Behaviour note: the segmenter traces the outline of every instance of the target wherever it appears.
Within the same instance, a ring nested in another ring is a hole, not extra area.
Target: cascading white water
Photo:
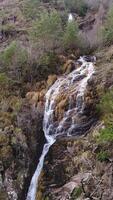
[[[68,22],[74,21],[73,20],[73,15],[70,13],[68,16]]]
[[[79,57],[81,58],[77,61],[81,63],[81,66],[76,69],[70,73],[70,74],[59,77],[57,80],[48,91],[46,95],[45,112],[44,111],[43,128],[45,136],[45,137],[47,141],[43,148],[43,151],[41,156],[36,170],[32,178],[30,186],[28,192],[27,199],[25,200],[35,200],[36,196],[36,193],[38,185],[38,181],[41,171],[43,167],[44,159],[53,143],[55,142],[58,136],[69,136],[78,134],[79,130],[77,126],[77,117],[79,117],[79,114],[83,112],[84,108],[84,96],[86,89],[89,78],[90,79],[94,72],[94,66],[93,62],[87,62],[85,58],[86,57]],[[66,97],[67,107],[59,118],[59,116],[58,110],[57,113],[57,118],[55,113],[56,113],[58,101],[59,97],[62,97],[62,101],[65,95]],[[92,60],[95,61],[95,59]],[[75,66],[76,68],[76,63]]]

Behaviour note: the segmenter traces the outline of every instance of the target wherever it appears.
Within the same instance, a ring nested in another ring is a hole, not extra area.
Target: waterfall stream
[[[56,141],[57,137],[68,136],[78,135],[83,133],[82,126],[79,122],[79,117],[83,115],[84,111],[84,97],[88,82],[89,78],[90,79],[94,72],[94,67],[95,57],[92,58],[94,59],[88,59],[84,56],[77,61],[81,65],[74,70],[70,73],[71,74],[60,76],[48,91],[46,95],[46,99],[44,116],[43,123],[43,128],[46,140],[47,141],[43,148],[43,151],[39,161],[38,165],[34,174],[31,181],[26,200],[35,200],[36,196],[36,193],[38,185],[38,180],[41,173],[43,167],[44,159],[53,143]],[[76,64],[75,62],[75,66],[76,68]],[[89,127],[85,129],[87,130]],[[65,109],[64,107],[65,104]]]
[[[73,20],[73,15],[70,13],[68,16],[68,22],[72,22]]]

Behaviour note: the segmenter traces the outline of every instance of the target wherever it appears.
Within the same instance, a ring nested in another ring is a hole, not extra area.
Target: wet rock
[[[94,56],[90,56],[86,55],[88,56],[83,56],[83,58],[84,58],[86,62],[91,62],[95,63],[96,61],[96,57]]]
[[[75,69],[75,62],[73,60],[69,60],[64,64],[63,68],[63,72],[66,74],[70,73],[71,71]]]
[[[56,108],[55,115],[55,116],[58,120],[62,120],[61,119],[63,116],[64,111],[68,102],[67,103],[67,99],[66,97],[63,101],[61,96],[61,100],[58,104]]]
[[[55,75],[49,75],[48,77],[47,84],[48,88],[53,85],[53,83],[57,80],[57,76]]]

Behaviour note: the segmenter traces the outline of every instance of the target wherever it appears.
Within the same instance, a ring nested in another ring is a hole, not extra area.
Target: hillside
[[[75,117],[75,122],[79,127],[69,138],[65,135],[58,136],[55,143],[51,147],[45,159],[39,180],[36,197],[37,200],[87,200],[113,200],[113,195],[112,172],[113,152],[112,148],[113,136],[113,39],[113,0],[94,1],[90,0],[58,0],[0,0],[0,98],[0,200],[24,200],[26,199],[31,179],[35,171],[39,159],[42,154],[43,147],[46,141],[44,129],[44,121],[46,100],[46,95],[52,85],[59,80],[67,80],[68,75],[72,73],[82,65],[82,61],[77,61],[80,56],[86,55],[84,70],[91,62],[94,67],[94,74],[88,79],[87,78],[87,69],[79,78],[79,74],[75,77],[77,82],[72,84],[69,92],[64,81],[61,87],[61,93],[55,96],[52,90],[48,103],[55,101],[55,105],[52,110],[54,118],[50,117],[49,121],[53,123],[52,129],[48,134],[52,135],[59,123],[60,124],[65,112],[76,104],[79,108],[83,103],[83,111],[76,116],[76,111],[71,117]],[[78,105],[77,102],[77,92],[79,84],[81,80],[88,80],[87,84],[82,86],[81,93],[83,98],[78,98]],[[63,128],[68,135],[67,124],[70,126],[70,117],[67,123]],[[68,20],[71,13],[72,19]],[[57,94],[57,88],[53,87]],[[33,196],[30,200],[34,200]]]

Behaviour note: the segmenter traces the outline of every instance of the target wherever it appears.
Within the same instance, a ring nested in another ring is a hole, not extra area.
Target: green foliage
[[[106,126],[112,127],[113,125],[113,90],[108,91],[110,92],[105,93],[102,97],[98,106],[97,107],[97,108],[100,112],[104,121]]]
[[[8,73],[8,77],[10,77],[14,82],[14,80],[18,80],[18,81],[23,78],[25,73],[28,61],[28,54],[26,50],[22,47],[21,47],[19,43],[15,41],[14,41],[10,43],[9,46],[6,47],[3,52],[0,53],[0,58],[1,72],[4,72],[4,70],[7,75]]]
[[[52,50],[54,50],[59,47],[60,43],[61,43],[62,33],[62,24],[60,16],[57,11],[53,11],[49,14],[48,12],[44,12],[40,15],[40,19],[38,19],[33,23],[33,27],[31,32],[31,36],[32,38],[39,47],[39,49],[44,50],[42,51],[48,52]]]
[[[49,197],[45,197],[44,200],[50,200],[50,198]]]
[[[85,4],[84,0],[74,0],[68,1],[70,0],[64,0],[66,6],[72,13],[73,11],[78,13],[79,15],[84,16],[86,13],[88,8],[86,2]]]
[[[104,42],[109,44],[113,42],[113,6],[112,6],[109,11],[107,15],[107,17],[105,25],[103,30],[103,34]]]
[[[76,22],[72,21],[73,22],[68,22],[66,27],[63,39],[64,46],[67,48],[76,47],[78,43],[78,26]]]
[[[6,66],[10,67],[11,65],[11,67],[13,66],[17,67],[15,66],[20,66],[26,63],[27,62],[28,56],[26,50],[21,47],[16,41],[14,41],[4,50],[5,51],[1,53],[0,58],[1,62]]]
[[[97,158],[100,162],[104,162],[104,161],[108,160],[109,157],[108,152],[104,151],[102,151],[97,154]]]
[[[113,141],[113,90],[108,91],[110,92],[105,93],[102,97],[98,106],[98,110],[99,110],[102,117],[102,120],[104,120],[105,126],[105,128],[100,131],[100,134],[97,139],[99,143],[100,141],[100,143],[103,142],[109,142]]]
[[[28,19],[33,19],[37,18],[37,17],[39,14],[39,9],[38,11],[39,7],[40,0],[26,0],[23,2],[22,11],[23,13],[27,20]]]
[[[103,94],[103,95],[98,106],[98,107],[103,114],[108,114],[113,112],[113,90],[108,91],[107,93]]]
[[[14,40],[4,51],[2,55],[1,53],[1,59],[3,59],[4,64],[8,65],[12,64],[12,60],[16,50],[16,43]]]
[[[2,86],[2,87],[8,84],[9,79],[8,78],[5,73],[0,73],[0,86]]]
[[[17,99],[17,101],[16,101],[14,106],[13,107],[16,113],[17,112],[20,110],[22,103],[21,99]]]
[[[80,197],[82,192],[82,188],[80,187],[76,188],[75,188],[72,193],[71,196],[71,200],[74,200]]]
[[[4,30],[2,31],[7,34],[15,30],[15,24],[7,24],[0,26],[0,30]]]
[[[100,143],[109,142],[113,142],[113,127],[111,128],[112,127],[108,127],[104,129],[103,128],[100,132],[100,134],[97,138],[97,141]]]
[[[33,32],[32,32],[35,38],[37,39],[41,37],[44,39],[48,39],[52,38],[54,39],[61,36],[62,29],[61,24],[61,20],[60,16],[56,11],[52,11],[50,14],[47,12],[42,13],[40,16],[40,20],[38,19],[34,22],[33,27]]]
[[[50,53],[43,55],[40,59],[40,63],[41,65],[45,65],[49,66],[54,65],[54,67],[56,63],[58,59],[59,58],[55,55],[57,54],[51,53]]]
[[[53,52],[56,53],[61,51],[62,49],[66,48],[73,48],[78,47],[78,35],[79,31],[77,23],[73,20],[72,22],[68,22],[66,26],[64,28],[65,21],[64,23],[61,16],[58,12],[54,10],[49,13],[46,11],[42,12],[39,17],[39,18],[34,21],[33,20],[32,30],[31,28],[29,32],[30,34],[30,38],[32,41],[35,47],[38,51],[38,59],[44,54],[49,52]]]

